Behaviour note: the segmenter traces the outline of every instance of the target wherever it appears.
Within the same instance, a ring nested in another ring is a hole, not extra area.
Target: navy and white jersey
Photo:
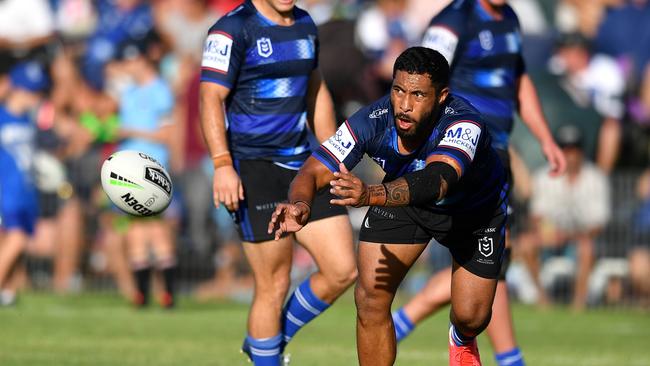
[[[423,39],[422,45],[437,50],[447,59],[451,67],[451,76],[450,85],[452,92],[467,99],[481,112],[493,138],[493,147],[507,149],[509,135],[513,125],[513,114],[516,110],[518,78],[526,71],[522,55],[522,43],[518,18],[510,6],[504,5],[503,20],[495,20],[486,12],[476,0],[455,0],[432,19]]]
[[[306,100],[310,74],[317,68],[318,48],[317,29],[309,14],[294,6],[295,23],[290,26],[280,26],[265,17],[256,10],[251,1],[247,0],[233,11],[220,19],[209,31],[204,48],[201,81],[217,83],[231,89],[226,102],[228,140],[231,151],[235,159],[266,159],[290,168],[299,168],[311,152],[307,123]]]
[[[398,138],[390,96],[386,96],[358,111],[341,125],[335,134],[322,144],[320,148],[314,152],[314,157],[324,164],[332,171],[338,171],[338,164],[343,162],[348,170],[352,170],[366,153],[386,172],[384,182],[391,181],[407,173],[423,169],[426,165],[426,159],[432,155],[446,155],[457,161],[462,170],[459,182],[453,186],[443,199],[428,206],[432,211],[445,214],[458,213],[475,209],[499,198],[505,181],[505,171],[491,144],[491,138],[478,112],[464,99],[450,95],[442,108],[442,112],[429,138],[421,147],[409,154],[401,154],[398,149]]]

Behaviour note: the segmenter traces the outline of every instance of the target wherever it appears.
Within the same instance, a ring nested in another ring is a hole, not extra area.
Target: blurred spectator
[[[129,39],[141,39],[153,28],[153,19],[149,4],[142,0],[98,0],[96,4],[98,15],[97,27],[94,32],[87,40],[86,51],[82,66],[82,73],[93,88],[100,89],[104,87],[104,76],[102,71],[107,62],[114,58],[119,45]]]
[[[558,30],[563,33],[579,33],[589,38],[595,37],[608,7],[620,5],[625,0],[561,0],[557,5],[555,11],[555,23]]]
[[[629,273],[632,287],[635,297],[641,299],[643,304],[650,305],[650,168],[645,170],[638,180],[637,185],[637,195],[640,202],[640,206],[636,213],[633,226],[635,235],[635,247],[628,253]]]
[[[598,30],[595,40],[595,51],[601,53],[608,54],[624,64],[630,65],[631,79],[640,78],[650,57],[650,2],[646,0],[623,0],[616,2],[620,5],[609,8]]]
[[[160,77],[157,63],[160,58],[160,38],[154,33],[148,33],[143,39],[124,42],[121,46],[118,54],[120,61],[116,66],[118,72],[131,81],[121,90],[119,103],[120,115],[120,128],[118,134],[122,140],[119,146],[119,150],[133,150],[142,152],[152,157],[164,166],[169,167],[169,153],[166,145],[171,138],[172,122],[170,116],[173,107],[174,99],[168,84]],[[162,216],[143,218],[129,218],[126,239],[130,260],[135,277],[138,292],[133,304],[137,306],[148,306],[152,266],[162,273],[165,288],[160,301],[163,307],[169,308],[174,306],[174,289],[176,258],[174,239],[174,216],[177,210],[174,202]],[[156,263],[151,263],[152,256]]]
[[[45,69],[36,62],[18,63],[10,72],[11,89],[0,107],[0,223],[4,232],[0,244],[0,305],[11,305],[15,300],[15,288],[11,288],[8,284],[20,256],[25,249],[29,237],[33,234],[38,214],[38,200],[33,175],[33,162],[35,150],[35,122],[30,118],[41,101],[43,91],[49,87],[49,81]]]
[[[610,218],[609,185],[607,178],[598,168],[584,160],[581,131],[576,126],[568,125],[559,129],[556,138],[567,159],[567,174],[557,178],[549,177],[545,168],[535,173],[530,212],[532,235],[526,235],[520,238],[520,244],[517,248],[525,261],[537,287],[540,304],[547,304],[548,300],[540,280],[540,251],[543,247],[556,249],[574,242],[577,252],[577,268],[575,274],[575,281],[573,307],[580,310],[586,306],[588,281],[594,260],[594,239]]]
[[[155,8],[157,29],[165,39],[167,39],[174,53],[179,57],[189,57],[196,63],[200,62],[202,54],[204,37],[210,27],[220,15],[211,11],[207,4],[207,0],[163,0],[156,3],[158,4]]]
[[[407,0],[379,0],[374,4],[363,10],[358,19],[355,33],[358,46],[371,62],[370,71],[378,83],[376,97],[387,92],[392,81],[393,64],[399,54],[408,47],[418,43],[420,35],[405,16],[407,5]]]
[[[54,13],[56,28],[59,34],[63,39],[72,41],[77,40],[81,40],[87,37],[94,31],[97,24],[97,14],[92,0],[50,0]]]
[[[15,63],[22,59],[32,58],[37,54],[42,54],[46,45],[51,39],[55,30],[53,16],[47,0],[2,0],[0,4],[0,74],[7,72]]]
[[[621,120],[624,114],[623,94],[625,90],[625,84],[623,74],[614,59],[602,54],[591,54],[589,41],[583,36],[577,33],[561,36],[555,57],[551,61],[552,71],[563,76],[560,83],[575,104],[582,107],[592,106],[603,118],[598,134],[596,158],[597,165],[608,174],[615,166],[620,148],[622,131]],[[589,128],[595,129],[596,125]]]

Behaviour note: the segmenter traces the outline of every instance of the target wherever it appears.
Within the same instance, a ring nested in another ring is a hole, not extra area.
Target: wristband
[[[295,205],[298,203],[302,203],[306,205],[308,208],[310,212],[311,210],[311,205],[305,201],[303,200],[296,200],[291,203]]]
[[[222,152],[214,155],[211,158],[213,162],[214,169],[216,170],[217,168],[229,165],[232,165],[233,162],[231,157],[230,152],[226,151],[227,152]]]

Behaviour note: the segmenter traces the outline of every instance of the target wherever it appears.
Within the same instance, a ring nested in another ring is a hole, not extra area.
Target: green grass
[[[92,294],[64,297],[45,294],[26,294],[20,298],[20,303],[14,308],[0,308],[0,366],[48,365],[118,365],[122,366],[135,365],[247,365],[238,352],[245,326],[247,305],[231,303],[198,304],[189,300],[181,301],[179,309],[169,312],[154,307],[141,311],[132,310],[116,296]],[[520,343],[529,365],[567,365],[575,366],[650,365],[650,314],[638,311],[591,311],[578,315],[561,308],[541,312],[529,307],[516,306],[514,313]],[[289,348],[293,365],[356,365],[354,330],[355,313],[351,297],[347,295],[339,303],[299,333]],[[399,348],[397,365],[446,365],[446,311],[424,322]],[[485,365],[494,365],[491,349],[483,336],[480,345]]]

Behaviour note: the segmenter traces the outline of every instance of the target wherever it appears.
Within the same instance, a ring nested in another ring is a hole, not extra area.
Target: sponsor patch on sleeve
[[[202,67],[206,69],[223,73],[227,73],[229,68],[231,54],[233,42],[233,39],[228,35],[224,33],[213,33],[208,35],[205,42],[204,47],[202,61]]]
[[[422,46],[435,50],[441,53],[451,65],[453,58],[459,40],[457,35],[447,28],[438,26],[433,26],[428,28],[423,38]]]
[[[481,129],[479,125],[470,121],[460,121],[449,126],[445,131],[445,135],[438,146],[447,147],[461,151],[466,154],[471,162],[473,160],[476,152],[477,146],[481,133]]]
[[[334,135],[324,142],[322,146],[340,161],[341,163],[352,151],[356,144],[355,138],[349,128],[347,123],[343,123],[338,129]]]

